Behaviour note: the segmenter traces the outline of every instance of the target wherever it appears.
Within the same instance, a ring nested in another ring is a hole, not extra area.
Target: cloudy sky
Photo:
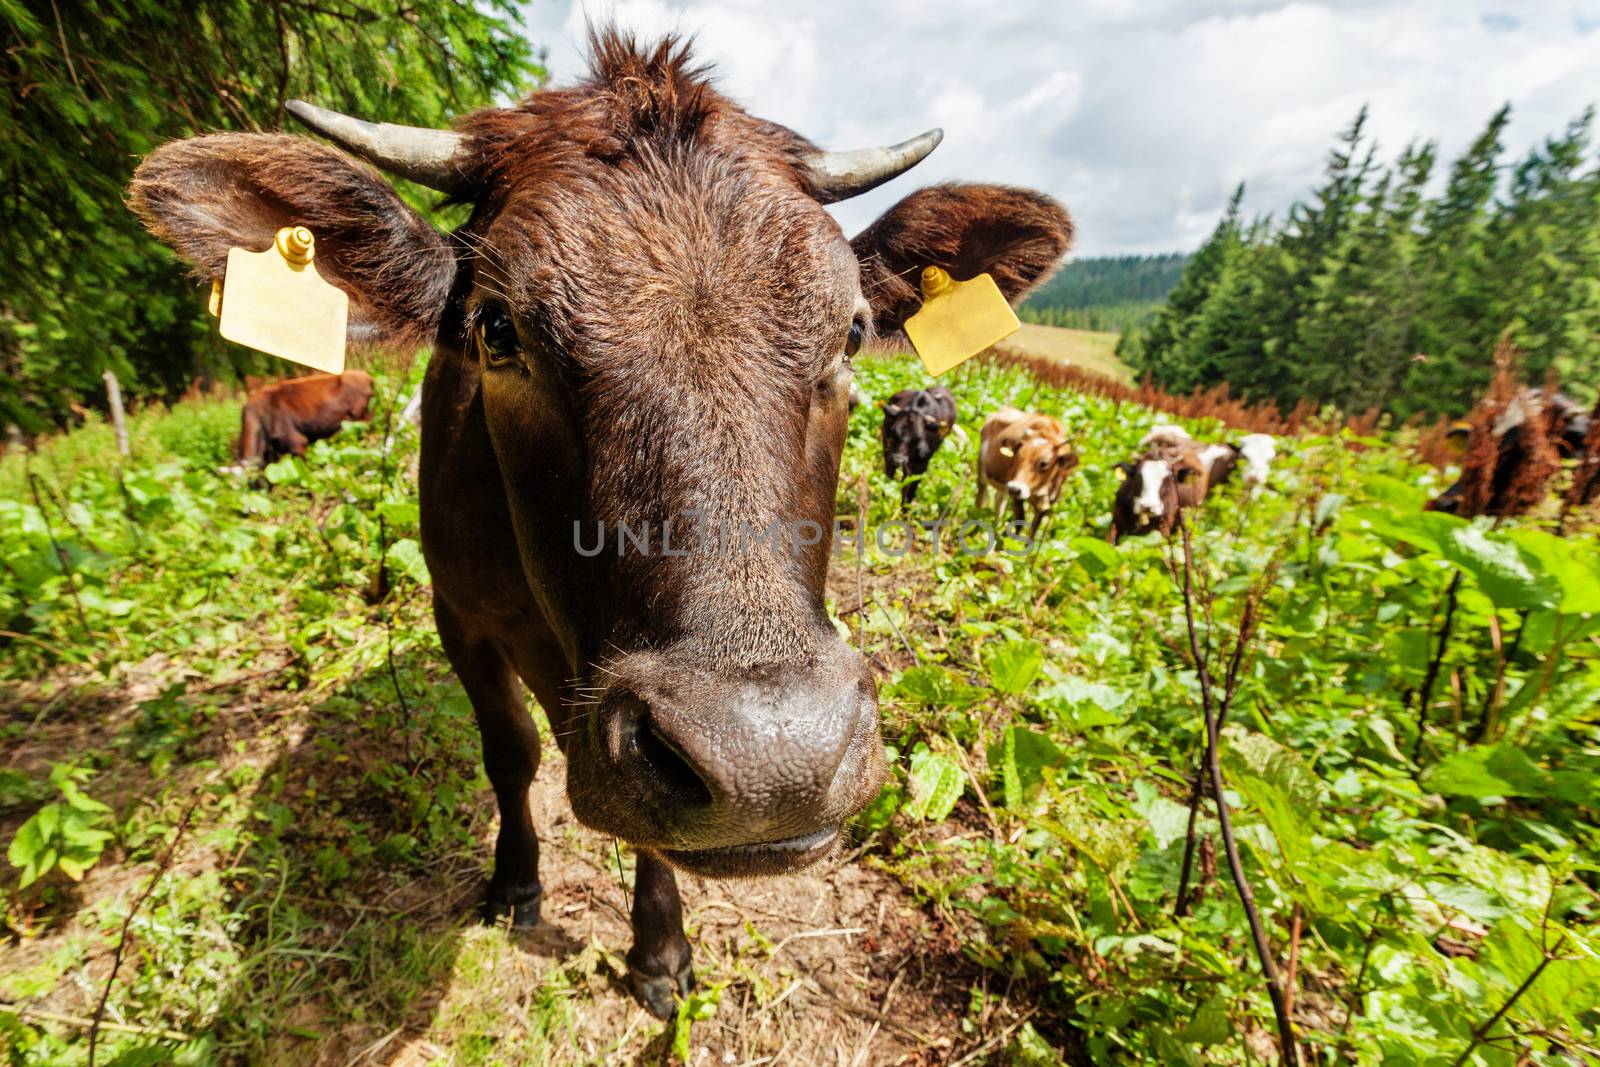
[[[759,115],[788,125],[828,148],[895,142],[934,125],[945,128],[944,144],[911,174],[835,210],[851,234],[912,188],[936,180],[986,180],[1033,186],[1057,195],[1076,213],[1083,255],[1192,249],[1211,230],[1231,188],[1243,179],[1250,211],[1280,211],[1315,181],[1334,136],[1366,101],[1383,152],[1392,153],[1417,135],[1438,139],[1447,159],[1462,150],[1502,101],[1514,105],[1509,146],[1520,154],[1600,97],[1600,0],[1345,0],[1328,4],[1246,0],[735,0],[529,0],[524,12],[530,38],[547,48],[554,79],[569,82],[582,70],[585,17],[613,20],[644,33],[678,30],[696,34],[700,56],[716,63],[721,88]]]

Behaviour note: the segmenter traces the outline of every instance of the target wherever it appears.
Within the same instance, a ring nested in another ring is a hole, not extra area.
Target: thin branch
[[[1298,1067],[1298,1051],[1281,981],[1250,884],[1245,874],[1233,829],[1220,765],[1218,719],[1217,710],[1212,701],[1209,673],[1201,656],[1192,596],[1193,551],[1189,525],[1180,519],[1179,526],[1182,533],[1184,573],[1184,606],[1190,647],[1200,673],[1203,712],[1207,735],[1207,767],[1231,877],[1246,915],[1257,956],[1265,978],[1277,1025],[1282,1062],[1290,1067]]]
[[[153,892],[170,865],[182,840],[196,806],[206,794],[202,789],[191,799],[180,817],[172,841],[142,891],[130,906],[122,922],[113,956],[112,966],[102,988],[89,1028],[88,1067],[94,1067],[99,1036],[109,996],[123,961],[133,918]]]
[[[1549,965],[1556,960],[1567,939],[1564,933],[1552,949],[1544,950],[1544,955],[1540,962],[1492,1016],[1474,1030],[1467,1046],[1454,1062],[1453,1067],[1462,1067],[1467,1061],[1476,1047],[1483,1042],[1488,1032],[1514,1005],[1517,1001],[1538,979]]]
[[[1439,634],[1438,646],[1430,662],[1419,693],[1417,723],[1417,734],[1413,749],[1412,757],[1414,764],[1420,762],[1432,693],[1448,646],[1457,605],[1462,572],[1457,569],[1445,595],[1445,611]]]

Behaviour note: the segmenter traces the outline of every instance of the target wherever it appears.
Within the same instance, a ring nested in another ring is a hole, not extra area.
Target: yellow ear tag
[[[311,230],[298,226],[278,230],[273,247],[258,253],[236,247],[229,250],[225,280],[220,292],[214,284],[212,298],[213,314],[220,310],[220,333],[226,339],[327,373],[344,371],[348,295],[322,278],[312,263],[316,251]]]
[[[965,281],[956,281],[943,269],[930,265],[921,274],[921,289],[924,299],[923,307],[905,321],[904,329],[931,375],[940,375],[1018,330],[1020,322],[989,274],[984,273]]]
[[[1446,437],[1447,444],[1452,453],[1458,457],[1464,455],[1470,440],[1471,423],[1457,422],[1449,430]]]
[[[1009,446],[1001,446],[998,451],[1003,457],[1012,458],[1016,455],[1016,450]]]

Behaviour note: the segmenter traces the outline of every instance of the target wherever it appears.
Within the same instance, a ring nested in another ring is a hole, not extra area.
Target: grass
[[[1115,348],[1120,335],[1116,333],[1069,329],[1024,322],[1019,330],[995,346],[1001,351],[1029,357],[1040,357],[1076,366],[1086,371],[1126,383],[1134,381],[1134,372],[1116,357]]]
[[[561,793],[565,767],[549,741],[530,803],[541,833],[546,922],[530,933],[481,927],[474,917],[491,856],[494,815],[469,706],[432,633],[426,571],[415,556],[414,433],[383,455],[383,414],[269,470],[263,486],[216,474],[238,408],[212,399],[137,415],[126,465],[101,426],[52,439],[30,463],[45,507],[36,509],[17,455],[0,458],[0,628],[11,634],[0,669],[0,840],[67,797],[51,768],[72,770],[112,836],[79,882],[57,869],[29,886],[5,882],[0,949],[0,1047],[12,1063],[83,1064],[100,996],[106,995],[98,1063],[603,1063],[665,1061],[682,1035],[694,1062],[1242,1063],[1274,1058],[1274,1028],[1235,893],[1217,867],[1214,809],[1202,805],[1196,901],[1184,919],[1172,915],[1199,732],[1197,682],[1166,545],[1152,537],[1105,545],[1115,464],[1162,415],[1037,384],[1020,371],[975,361],[947,376],[971,438],[993,406],[1026,402],[1064,417],[1084,461],[1037,552],[966,555],[923,532],[920,552],[835,555],[828,604],[877,665],[892,779],[838,860],[791,879],[729,885],[684,878],[686,917],[710,1016],[680,1036],[634,1004],[623,981],[629,851],[574,824]],[[1591,1056],[1600,978],[1593,963],[1600,750],[1592,524],[1563,548],[1542,540],[1543,513],[1492,531],[1419,511],[1442,479],[1393,445],[1312,429],[1286,447],[1269,494],[1222,492],[1197,517],[1202,647],[1224,650],[1251,577],[1276,567],[1260,651],[1250,659],[1225,737],[1223,765],[1245,861],[1280,966],[1295,959],[1295,1026],[1308,1060],[1419,1063],[1429,1054],[1494,1065],[1561,1047]],[[897,518],[898,489],[881,475],[876,408],[852,416],[836,510],[850,516],[864,487],[869,531]],[[913,518],[973,517],[970,461],[948,445],[930,467]],[[1442,593],[1455,572],[1466,576],[1436,699],[1419,713],[1408,695],[1428,669]],[[868,359],[857,372],[873,396],[926,382],[914,360]],[[1477,745],[1463,739],[1499,685],[1498,729]],[[406,387],[380,374],[382,404]]]

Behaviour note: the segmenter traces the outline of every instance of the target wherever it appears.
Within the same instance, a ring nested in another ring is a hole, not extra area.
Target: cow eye
[[[491,362],[503,362],[516,354],[519,344],[515,326],[509,314],[502,308],[490,306],[484,308],[481,313],[478,326],[479,340],[485,354]]]
[[[851,324],[844,350],[844,354],[847,358],[852,357],[858,352],[862,342],[864,331],[862,322],[856,321]]]

